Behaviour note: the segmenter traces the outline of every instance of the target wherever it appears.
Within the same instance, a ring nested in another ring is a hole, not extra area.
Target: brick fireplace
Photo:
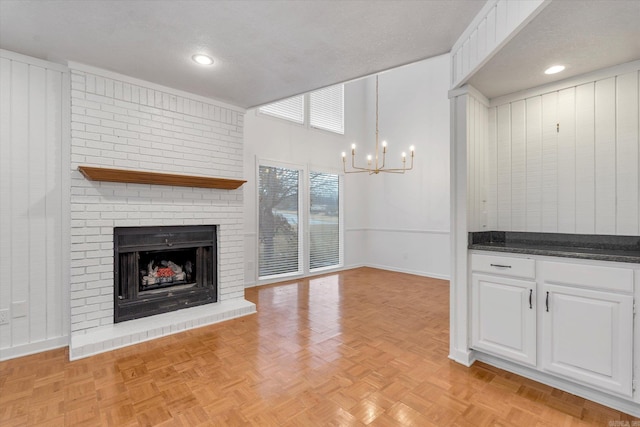
[[[84,165],[132,170],[239,179],[243,177],[242,143],[243,111],[231,106],[78,64],[70,64],[72,84],[71,157],[71,283],[70,287],[71,329],[70,357],[74,359],[179,331],[256,312],[255,306],[244,299],[243,202],[241,188],[233,190],[87,180],[77,169]],[[131,227],[170,227],[216,225],[215,257],[217,264],[214,278],[216,302],[144,318],[115,323],[114,256],[114,230]]]

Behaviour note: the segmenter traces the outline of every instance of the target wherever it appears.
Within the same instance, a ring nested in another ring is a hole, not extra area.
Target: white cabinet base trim
[[[490,365],[522,376],[541,383],[575,395],[606,406],[640,418],[640,402],[636,402],[615,397],[610,394],[601,393],[592,389],[578,385],[574,382],[566,381],[562,379],[531,368],[514,363],[483,353],[476,351],[474,354],[474,359]]]

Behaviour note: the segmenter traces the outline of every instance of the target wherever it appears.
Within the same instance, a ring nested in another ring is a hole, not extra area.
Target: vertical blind
[[[315,91],[310,93],[310,125],[313,127],[331,131],[340,134],[344,134],[344,85],[340,84]]]
[[[299,272],[301,268],[301,261],[299,239],[299,170],[266,166],[259,166],[259,199],[259,278],[282,274]]]
[[[310,172],[310,214],[309,218],[310,236],[310,262],[309,266],[310,270],[327,267],[341,265],[340,249],[339,190],[339,176],[334,174]]]
[[[300,95],[294,97],[266,105],[259,108],[260,112],[302,124],[304,123],[304,95]]]

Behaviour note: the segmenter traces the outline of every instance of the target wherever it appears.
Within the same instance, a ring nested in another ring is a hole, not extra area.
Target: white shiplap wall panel
[[[46,199],[46,149],[47,141],[46,128],[41,121],[46,115],[46,70],[40,67],[29,66],[28,108],[29,112],[28,163],[26,168],[28,172],[28,220],[29,230],[24,239],[28,244],[29,255],[27,259],[30,264],[24,277],[28,278],[29,340],[40,341],[46,338],[46,300],[47,296],[46,281],[46,213],[44,200]]]
[[[511,104],[511,180],[512,184],[511,189],[511,226],[514,231],[526,231],[526,116],[526,110],[525,101],[521,100]]]
[[[468,98],[467,122],[467,126],[468,138],[467,136],[468,158],[469,158],[467,180],[469,192],[468,205],[468,226],[471,231],[482,231],[487,229],[487,198],[487,168],[482,166],[486,164],[488,155],[487,140],[487,106],[470,94]]]
[[[513,98],[487,108],[487,139],[482,143],[486,154],[475,152],[474,159],[482,166],[473,166],[475,175],[482,177],[486,199],[486,230],[521,231],[522,210],[525,214],[524,230],[534,232],[559,232],[566,233],[636,235],[640,234],[640,70],[629,71],[629,66],[612,68],[609,74],[600,73],[595,81],[586,83],[584,78],[577,78],[577,85],[554,89],[549,92],[530,90],[527,99]],[[524,188],[524,199],[519,188]],[[623,72],[616,76],[615,71]]]
[[[0,115],[1,119],[0,146],[0,188],[4,203],[0,203],[0,271],[0,309],[7,310],[9,322],[0,326],[0,360],[64,345],[68,338],[64,260],[63,245],[63,221],[65,213],[62,167],[64,161],[62,144],[65,115],[64,88],[68,73],[65,67],[5,51],[0,51]]]
[[[563,233],[575,233],[576,203],[576,168],[575,145],[575,133],[576,129],[575,114],[576,105],[575,98],[575,88],[572,87],[558,92],[558,122],[559,126],[557,135],[558,155],[558,232]]]
[[[539,95],[526,100],[526,231],[536,232],[542,230],[542,99]]]
[[[29,209],[28,191],[29,177],[28,171],[29,157],[29,64],[12,61],[11,72],[11,104],[10,108],[11,122],[11,134],[10,138],[11,150],[10,180],[11,184],[9,197],[11,210],[9,216],[11,227],[10,235],[11,245],[11,280],[10,285],[12,289],[10,307],[12,338],[11,344],[15,346],[29,343],[29,318],[18,311],[28,304],[29,290],[29,219],[28,215]]]
[[[615,105],[615,77],[595,82],[595,202],[595,234],[615,234],[616,206],[616,157],[615,118],[616,114]]]
[[[638,132],[639,121],[638,116],[638,72],[624,74],[617,77],[616,84],[616,195],[616,234],[625,235],[636,235],[640,234],[638,219],[639,215],[638,208],[639,202],[638,165],[639,161]]]
[[[595,111],[595,83],[588,83],[576,87],[576,107],[575,111],[576,117],[576,191],[575,195],[576,207],[575,232],[579,234],[590,234],[595,232]]]
[[[497,225],[500,230],[507,229],[511,230],[511,216],[512,212],[511,197],[512,182],[511,179],[511,123],[510,104],[497,107],[496,118],[497,148],[497,190],[498,212]]]
[[[487,230],[498,230],[498,224],[497,219],[498,207],[497,162],[497,155],[498,151],[497,144],[497,108],[490,108],[488,111],[488,118],[487,141],[486,147],[487,151],[487,159],[485,163],[488,177],[486,181],[486,190],[487,196],[486,200],[487,222]]]
[[[468,165],[467,180],[468,196],[467,205],[470,209],[467,209],[467,220],[468,226],[472,229],[476,229],[476,217],[478,216],[477,203],[478,192],[475,184],[477,180],[476,171],[479,165],[477,163],[478,160],[474,154],[479,151],[476,145],[476,135],[474,131],[476,122],[475,111],[475,100],[469,96],[467,107],[466,121],[467,123],[467,156],[469,160]]]
[[[11,193],[11,145],[5,141],[10,141],[11,131],[11,117],[10,113],[11,101],[11,61],[5,58],[0,58],[0,114],[0,192],[3,198],[8,198]],[[3,273],[0,277],[0,310],[9,310],[11,301],[11,224],[10,220],[11,208],[10,203],[0,203],[0,249],[0,269]],[[11,330],[10,325],[0,325],[0,348],[11,345]]]
[[[60,212],[69,207],[63,205],[63,198],[59,191],[67,191],[64,182],[61,182],[63,159],[63,131],[59,123],[63,123],[63,91],[65,86],[63,82],[63,74],[58,71],[47,70],[46,112],[48,119],[46,125],[46,132],[48,143],[45,148],[46,162],[45,180],[46,184],[45,192],[46,196],[45,201],[46,225],[49,235],[45,244],[47,254],[54,254],[61,250],[63,243],[54,236],[61,236],[63,232],[62,222],[51,213]],[[47,256],[45,265],[46,275],[47,304],[44,310],[46,314],[47,338],[64,336],[68,335],[66,317],[62,312],[67,310],[65,303],[62,308],[59,299],[67,296],[66,287],[59,278],[64,277],[63,270],[63,264],[57,257]]]
[[[554,92],[542,96],[542,192],[542,232],[557,232],[558,218],[558,159],[557,140],[558,136],[557,127],[557,110],[558,94]]]

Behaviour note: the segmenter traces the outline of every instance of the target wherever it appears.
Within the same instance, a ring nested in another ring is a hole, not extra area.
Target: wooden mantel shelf
[[[195,187],[231,190],[238,188],[247,181],[243,180],[186,175],[139,171],[128,170],[97,167],[79,166],[78,169],[87,179],[94,181],[102,181],[126,183],[149,184],[173,186]]]

